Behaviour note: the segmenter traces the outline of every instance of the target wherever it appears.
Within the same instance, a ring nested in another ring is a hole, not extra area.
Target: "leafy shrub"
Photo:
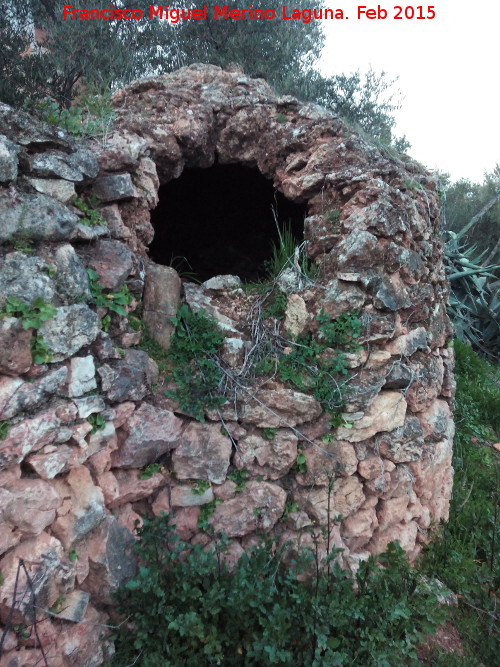
[[[92,197],[87,199],[80,197],[74,201],[74,206],[83,213],[85,217],[79,219],[80,224],[91,227],[96,226],[107,226],[107,222],[101,215],[97,207],[98,205],[98,201],[96,197]]]
[[[166,395],[179,402],[180,408],[201,421],[205,420],[204,410],[219,407],[226,400],[220,394],[219,387],[223,374],[216,358],[224,338],[215,321],[206,315],[204,311],[192,312],[185,304],[179,308],[177,315],[171,320],[175,327],[171,340],[171,345],[166,355],[170,365],[165,380],[175,382],[176,389],[167,391]]]
[[[278,373],[280,380],[291,384],[301,391],[310,392],[322,404],[323,408],[333,416],[337,415],[344,401],[344,396],[341,388],[336,379],[339,375],[347,375],[348,369],[344,352],[352,352],[358,349],[357,339],[361,332],[361,323],[356,313],[347,313],[333,320],[327,315],[321,312],[316,318],[319,323],[318,335],[315,339],[311,334],[301,334],[292,344],[292,349],[290,353],[281,355],[278,364]]]
[[[16,297],[7,298],[4,310],[0,312],[0,316],[7,316],[20,318],[23,329],[35,328],[39,328],[43,322],[50,320],[56,312],[56,308],[50,304],[46,303],[42,297],[36,298],[30,306]]]
[[[68,108],[62,108],[55,100],[48,98],[37,102],[27,103],[27,107],[31,106],[33,111],[38,114],[43,121],[58,126],[77,138],[82,138],[86,136],[103,136],[109,129],[116,115],[111,104],[111,92],[100,93],[90,90],[79,98],[78,103]]]
[[[87,272],[89,279],[90,290],[93,304],[97,307],[105,307],[121,316],[127,316],[127,312],[125,306],[130,304],[133,298],[127,286],[124,284],[118,292],[104,291],[99,282],[99,277],[96,271],[89,268]]]
[[[385,554],[361,564],[355,583],[333,560],[336,555],[331,553],[329,567],[318,561],[317,551],[301,551],[296,560],[284,566],[285,549],[274,550],[270,544],[262,544],[240,560],[230,573],[223,559],[229,543],[225,537],[213,545],[213,551],[181,542],[174,534],[169,516],[144,520],[136,547],[141,562],[137,576],[117,592],[118,610],[128,618],[117,638],[117,652],[111,664],[121,667],[130,664],[146,667],[217,665],[301,665],[308,666],[361,665],[365,666],[418,665],[415,647],[424,633],[432,632],[444,615],[430,591],[415,594],[419,575],[411,569],[401,547],[391,544]]]
[[[439,537],[432,542],[426,553],[423,565],[424,572],[438,578],[459,595],[459,607],[453,611],[453,620],[464,642],[467,665],[492,665],[497,663],[498,602],[497,593],[500,586],[500,559],[498,547],[498,486],[500,478],[499,454],[483,443],[500,440],[500,394],[498,369],[479,358],[468,344],[455,340],[457,390],[455,404],[455,419],[457,428],[454,443],[453,465],[455,474],[449,522],[443,525]]]

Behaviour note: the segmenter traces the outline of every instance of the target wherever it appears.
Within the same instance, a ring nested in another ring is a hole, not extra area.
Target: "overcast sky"
[[[429,0],[435,3],[436,18],[432,20],[356,20],[358,3],[376,8],[378,4],[394,13],[392,9],[398,2],[359,0],[327,0],[326,6],[344,9],[349,19],[342,21],[323,21],[328,39],[322,61],[323,72],[332,74],[372,68],[377,71],[384,70],[392,77],[399,76],[398,86],[404,96],[403,107],[397,114],[397,135],[405,134],[412,145],[409,153],[430,168],[449,172],[454,180],[464,177],[482,183],[484,171],[491,171],[500,159],[500,3],[496,0]]]

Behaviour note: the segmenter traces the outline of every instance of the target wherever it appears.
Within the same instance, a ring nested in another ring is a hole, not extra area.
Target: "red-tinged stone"
[[[88,265],[97,272],[99,278],[99,282],[102,288],[114,292],[118,292],[133,269],[133,262],[132,255],[128,247],[123,243],[119,241],[108,239],[99,239],[91,250],[86,251]]]
[[[281,487],[267,482],[249,482],[241,493],[236,494],[234,498],[224,502],[217,506],[214,514],[209,520],[213,528],[217,532],[225,533],[228,537],[240,537],[256,530],[269,531],[283,514],[287,494]]]
[[[11,495],[3,499],[3,506],[2,515],[5,522],[20,532],[23,538],[33,537],[39,534],[55,520],[56,510],[60,505],[61,501],[57,492],[51,485],[40,479],[25,479],[18,480],[1,491]]]
[[[1,568],[4,581],[0,590],[0,620],[5,623],[14,601],[14,591],[19,563],[19,558],[23,560],[33,584],[38,606],[49,609],[59,597],[72,588],[74,580],[74,568],[71,563],[63,562],[64,554],[62,544],[55,538],[42,531],[40,535],[26,540],[9,552],[1,561]],[[31,602],[31,596],[27,594],[27,586],[26,575],[21,571],[18,584],[15,610],[11,621],[16,624],[20,624],[29,619],[32,611]]]
[[[105,517],[104,497],[101,489],[95,485],[87,468],[81,466],[70,471],[66,478],[54,480],[54,487],[65,502],[58,511],[58,517],[51,527],[52,531],[62,542],[66,550],[70,550],[75,542],[81,539],[102,522]]]
[[[55,441],[57,437],[61,423],[56,414],[55,409],[51,408],[49,410],[39,413],[36,417],[19,422],[10,428],[5,439],[0,441],[0,469],[7,468],[13,464],[22,462],[29,453],[37,451],[46,445]]]
[[[278,429],[272,438],[268,439],[255,434],[246,436],[238,440],[238,448],[233,460],[234,465],[238,468],[248,470],[251,474],[268,479],[275,480],[287,474],[296,461],[298,437],[286,429]]]
[[[32,359],[30,343],[32,336],[32,329],[24,330],[19,319],[10,317],[5,317],[0,320],[0,373],[11,376],[17,376],[28,372],[32,364]]]
[[[142,404],[132,415],[123,428],[124,436],[117,451],[112,454],[112,467],[131,468],[143,468],[153,462],[163,454],[179,445],[184,425],[182,420],[175,416],[172,412],[156,408],[148,404]]]
[[[409,502],[409,496],[400,496],[398,497],[381,501],[377,514],[380,530],[383,531],[387,529],[390,525],[398,523],[405,519]]]
[[[371,554],[378,554],[386,551],[387,547],[390,542],[398,542],[405,551],[410,552],[414,549],[418,530],[417,523],[413,521],[409,523],[403,523],[392,525],[384,531],[376,530],[372,539],[366,548]]]
[[[337,440],[325,443],[320,440],[314,445],[304,442],[302,446],[302,452],[306,458],[306,462],[307,472],[296,475],[297,482],[301,485],[310,486],[308,485],[323,486],[328,485],[330,479],[334,477],[347,477],[355,473],[358,465],[356,454],[353,445],[347,441]]]
[[[152,504],[152,510],[155,516],[159,516],[162,514],[168,514],[170,511],[170,503],[169,492],[168,488],[162,488],[158,493],[155,500]]]
[[[118,484],[118,495],[106,505],[111,509],[116,508],[124,504],[134,502],[150,496],[161,487],[167,485],[167,480],[165,476],[159,472],[153,473],[151,477],[141,479],[142,470],[126,470],[114,469],[113,474]],[[104,475],[110,476],[111,472]]]
[[[179,444],[172,454],[172,465],[178,479],[182,480],[189,479],[204,479],[216,484],[221,484],[225,479],[232,450],[232,444],[229,437],[222,435],[219,424],[203,424],[190,422],[179,439]]]
[[[111,604],[112,593],[123,583],[135,575],[136,569],[136,558],[134,552],[135,537],[112,516],[108,516],[86,542],[89,561],[89,574],[82,585],[83,589],[89,592],[94,603]]]

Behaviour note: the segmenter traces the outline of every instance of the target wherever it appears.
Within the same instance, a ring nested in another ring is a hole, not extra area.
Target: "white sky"
[[[399,76],[397,85],[404,97],[402,108],[397,114],[396,135],[405,134],[412,145],[409,153],[429,168],[449,172],[454,181],[461,177],[482,183],[484,171],[492,171],[496,162],[500,162],[500,4],[497,0],[429,0],[435,4],[436,18],[432,20],[377,20],[357,19],[357,4],[376,9],[378,4],[388,10],[388,17],[394,14],[393,8],[398,2],[359,0],[326,0],[325,6],[343,9],[349,20],[323,21],[327,38],[321,68],[325,74],[368,70],[370,65],[376,71],[385,70],[391,78]],[[410,5],[413,0],[407,0],[403,7]],[[412,5],[417,6],[424,1],[420,0]]]

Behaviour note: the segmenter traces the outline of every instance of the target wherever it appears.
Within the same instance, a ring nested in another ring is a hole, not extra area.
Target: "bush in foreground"
[[[248,556],[243,556],[230,573],[223,557],[229,543],[223,536],[212,551],[181,542],[175,535],[168,515],[145,521],[139,532],[137,547],[141,564],[137,576],[118,593],[119,612],[128,617],[116,639],[117,652],[112,664],[151,667],[218,665],[297,665],[312,666],[341,665],[384,666],[417,664],[416,647],[423,635],[433,631],[445,615],[430,590],[416,591],[420,575],[410,568],[403,549],[392,543],[385,554],[362,564],[354,580],[334,562],[336,554],[331,554],[328,563],[320,563],[316,553],[304,550],[294,562],[284,562],[285,549],[274,551],[271,545],[264,542]]]

